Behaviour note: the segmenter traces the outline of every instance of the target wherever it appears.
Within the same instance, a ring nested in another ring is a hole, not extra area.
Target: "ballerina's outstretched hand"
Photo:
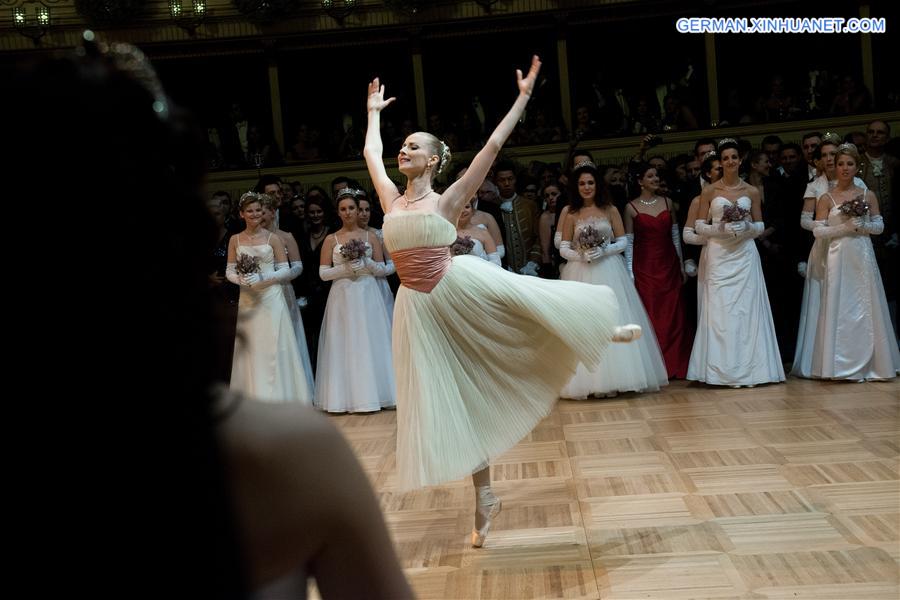
[[[520,92],[530,97],[532,93],[536,80],[538,74],[542,65],[541,61],[537,55],[533,55],[531,66],[528,72],[527,76],[523,77],[522,71],[519,69],[516,70],[517,82]],[[371,92],[371,85],[370,87],[370,94]]]
[[[380,84],[380,80],[377,76],[368,86],[367,109],[369,111],[375,110],[380,111],[387,107],[391,103],[397,99],[395,97],[391,97],[385,100],[384,97],[385,86]],[[521,80],[521,74],[519,71],[520,78]]]

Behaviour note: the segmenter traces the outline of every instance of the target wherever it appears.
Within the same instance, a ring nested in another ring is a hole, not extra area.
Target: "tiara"
[[[858,154],[858,149],[856,145],[851,143],[841,143],[837,148],[837,152],[846,151],[851,151]]]
[[[724,138],[719,141],[717,145],[717,146],[720,150],[724,144],[731,143],[737,145],[737,141],[733,138],[727,137],[729,138]]]
[[[596,166],[593,162],[589,160],[585,160],[580,162],[575,165],[574,164],[573,171],[574,171],[580,168],[588,167],[592,168],[596,170]]]
[[[705,160],[711,157],[716,157],[718,156],[716,152],[717,151],[712,150],[710,151],[709,151],[704,154],[702,159]]]
[[[346,187],[338,191],[335,200],[338,200],[344,197],[351,197],[355,198],[366,195],[363,190]]]
[[[263,194],[251,190],[241,195],[239,202],[243,202],[247,198],[251,198],[258,201],[262,198]]]
[[[822,143],[829,142],[839,144],[841,141],[841,136],[836,133],[826,131],[822,137]]]

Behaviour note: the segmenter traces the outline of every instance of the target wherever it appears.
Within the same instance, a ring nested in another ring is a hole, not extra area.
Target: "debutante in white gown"
[[[307,390],[305,396],[311,399],[314,398],[314,378],[307,344],[304,326],[294,290],[291,280],[281,285],[285,298],[298,347],[299,363],[304,375]]]
[[[309,405],[313,401],[312,391],[305,373],[297,339],[282,286],[275,282],[267,286],[241,287],[230,388],[244,393],[249,397],[270,402],[297,402]],[[270,274],[274,271],[274,252],[269,244],[249,246],[238,244],[237,255],[245,254],[258,257],[261,273]]]
[[[813,378],[813,356],[822,295],[821,283],[824,277],[828,241],[815,238],[807,260],[807,267],[803,291],[798,334],[791,374],[799,377]],[[824,174],[819,176],[809,183],[803,198],[819,198],[835,186],[836,180],[830,182]],[[856,176],[853,184],[867,191],[865,183]]]
[[[812,377],[817,378],[858,380],[891,379],[900,372],[900,353],[890,317],[882,281],[869,234],[852,234],[821,241],[825,244],[825,269],[822,281],[822,295],[812,360]],[[851,218],[843,213],[828,193],[833,205],[828,216],[828,226],[839,226]]]
[[[376,282],[381,293],[388,315],[389,323],[393,321],[394,300],[394,296],[386,277],[376,277]],[[383,230],[375,229],[376,236],[383,244]],[[389,261],[389,256],[385,255],[385,262]]]
[[[449,257],[449,247],[457,238],[455,226],[436,213],[394,210],[384,220],[385,240],[403,283],[396,297],[393,338],[394,361],[397,385],[397,481],[402,490],[437,484],[471,474],[514,445],[550,412],[563,385],[572,377],[579,362],[599,364],[620,320],[615,295],[609,287],[547,280],[510,273],[492,263],[471,255]],[[439,280],[430,292],[411,288],[422,277]],[[587,317],[585,306],[592,307]]]
[[[591,395],[601,395],[616,392],[641,391],[657,391],[668,383],[666,367],[652,325],[621,254],[613,254],[591,262],[570,261],[560,279],[585,283],[607,285],[615,292],[620,308],[620,317],[624,322],[638,324],[642,329],[642,338],[628,344],[617,344],[609,349],[603,361],[591,372],[584,364],[579,364],[576,373],[562,390],[561,397],[571,399],[585,399]],[[576,239],[582,228],[591,226],[611,240],[613,236],[612,227],[607,219],[592,217],[577,220],[574,231]],[[582,303],[583,319],[592,319],[593,306]]]
[[[754,239],[709,237],[706,246],[704,285],[698,285],[698,324],[686,378],[715,385],[754,385],[771,382],[784,381],[785,377],[774,329],[774,325],[758,252]],[[718,196],[711,201],[710,214],[713,225],[720,222],[724,208],[733,204],[728,199]],[[743,196],[734,202],[749,212],[752,204],[749,197]]]
[[[391,348],[391,326],[381,292],[374,276],[367,272],[360,272],[352,277],[336,279],[331,285],[320,332],[317,363],[315,405],[322,410],[335,413],[356,412],[371,412],[396,406],[396,395]],[[340,252],[342,245],[338,239],[333,250],[332,260],[335,266],[347,262]],[[371,259],[372,247],[366,239],[367,255]]]

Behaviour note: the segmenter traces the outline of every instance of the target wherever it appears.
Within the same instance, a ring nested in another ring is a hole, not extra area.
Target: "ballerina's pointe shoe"
[[[479,498],[477,510],[485,519],[484,525],[479,529],[473,529],[471,536],[471,545],[475,548],[480,548],[483,546],[492,524],[493,519],[501,512],[502,506],[502,501],[494,496],[489,487],[484,495],[479,489]]]
[[[613,334],[612,341],[617,342],[630,342],[639,339],[642,334],[642,330],[641,326],[634,324],[629,324],[615,327]]]

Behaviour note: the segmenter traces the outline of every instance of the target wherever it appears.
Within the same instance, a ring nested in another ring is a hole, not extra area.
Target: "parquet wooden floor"
[[[467,541],[475,512],[470,479],[406,494],[395,492],[395,413],[332,417],[355,450],[376,490],[403,567],[420,599],[506,598],[703,599],[771,598],[854,599],[900,599],[900,383],[828,383],[790,379],[786,384],[734,390],[675,382],[657,394],[627,394],[614,399],[560,402],[550,415],[518,445],[492,463],[492,481],[505,505],[483,549],[472,549]]]

